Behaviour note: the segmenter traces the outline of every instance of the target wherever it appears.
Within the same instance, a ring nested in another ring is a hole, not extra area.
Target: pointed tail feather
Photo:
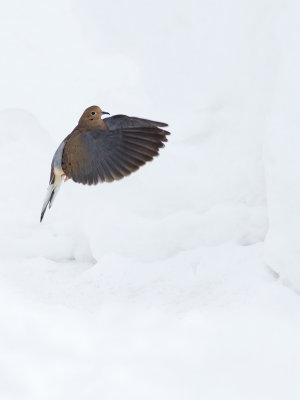
[[[53,178],[49,185],[43,205],[41,214],[40,218],[40,222],[42,222],[42,221],[48,205],[49,205],[49,209],[50,209],[57,194],[59,190],[60,186],[62,182],[62,177],[60,176],[55,176],[55,178]]]

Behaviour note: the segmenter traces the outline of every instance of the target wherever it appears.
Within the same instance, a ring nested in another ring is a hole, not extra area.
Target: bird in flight
[[[72,179],[74,182],[91,185],[101,182],[111,182],[115,180],[119,180],[135,171],[159,154],[159,150],[167,140],[166,136],[171,133],[163,129],[168,125],[164,123],[140,118],[118,115],[102,119],[102,116],[109,113],[103,111],[97,106],[91,106],[85,110],[73,131],[65,138],[56,151],[52,159],[49,185],[41,213],[40,222],[42,221],[48,205],[51,207],[63,180]]]

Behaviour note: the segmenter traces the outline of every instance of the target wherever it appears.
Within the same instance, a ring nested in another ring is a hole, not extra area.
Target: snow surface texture
[[[216,1],[206,0],[134,2],[65,0],[46,2],[20,0],[3,4],[0,16],[1,35],[0,162],[2,174],[0,264],[0,399],[179,400],[205,399],[254,400],[300,399],[300,297],[300,227],[300,124],[298,115],[300,8],[296,1]],[[172,135],[160,157],[131,176],[117,183],[86,187],[69,182],[63,185],[53,206],[39,225],[39,216],[49,177],[51,157],[59,143],[74,127],[84,108],[97,103],[112,114],[121,113],[169,122]]]

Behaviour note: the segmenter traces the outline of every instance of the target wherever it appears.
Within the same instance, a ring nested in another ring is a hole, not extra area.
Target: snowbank
[[[299,68],[298,67],[300,59],[295,38],[300,35],[299,20],[300,6],[295,2],[289,2],[279,17],[275,32],[275,36],[277,44],[278,60],[276,64],[276,72],[277,78],[267,120],[267,126],[265,144],[265,159],[266,179],[268,198],[268,211],[270,222],[270,229],[265,243],[266,261],[272,268],[278,272],[283,280],[296,289],[300,290],[300,272],[299,263],[300,245],[299,241],[300,213],[300,192],[298,183],[300,179],[300,163],[299,154],[300,148],[299,135],[300,129],[298,97],[300,86]]]

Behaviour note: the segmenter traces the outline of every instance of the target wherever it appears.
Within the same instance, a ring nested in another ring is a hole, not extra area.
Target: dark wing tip
[[[162,127],[166,127],[169,125],[167,123],[159,122],[154,122],[155,126]]]
[[[144,127],[136,128],[138,127],[133,127],[122,129],[123,132],[127,133],[131,133],[141,137],[145,134],[151,134],[158,138],[160,138],[161,141],[165,136],[171,134],[170,132],[163,129],[161,129],[155,126],[150,126],[152,127],[146,126],[148,127]]]

